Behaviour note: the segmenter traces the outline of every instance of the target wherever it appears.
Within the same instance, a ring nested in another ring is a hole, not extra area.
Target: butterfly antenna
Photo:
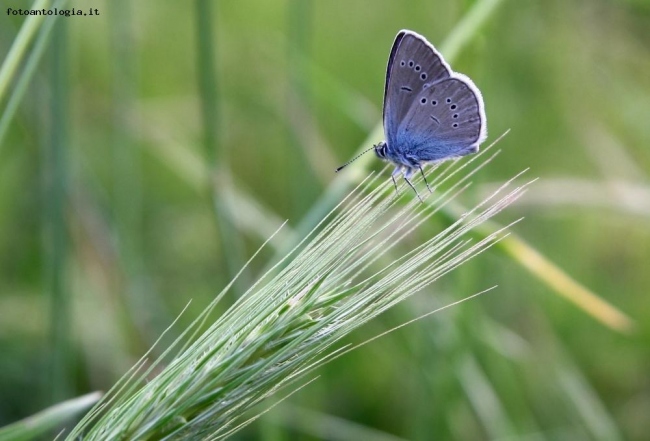
[[[335,172],[338,172],[351,163],[360,157],[364,154],[375,148],[375,146],[372,147],[362,152],[347,162],[336,169]]]

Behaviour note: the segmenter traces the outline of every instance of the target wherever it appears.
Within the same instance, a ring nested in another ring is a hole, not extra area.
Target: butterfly
[[[392,179],[397,189],[396,177],[401,173],[405,180],[420,198],[410,178],[419,170],[431,192],[423,170],[424,165],[476,153],[487,136],[486,117],[482,95],[471,79],[464,75],[453,71],[438,51],[422,36],[410,30],[402,30],[397,34],[389,56],[384,92],[383,117],[385,139],[366,151],[374,150],[378,157],[395,164]],[[337,172],[359,157],[358,156],[336,170]]]

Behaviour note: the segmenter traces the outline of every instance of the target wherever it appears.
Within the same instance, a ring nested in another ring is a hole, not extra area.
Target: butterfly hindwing
[[[482,106],[480,94],[467,82],[467,78],[451,77],[432,85],[422,91],[417,97],[416,102],[405,116],[398,128],[394,141],[406,155],[415,157],[422,162],[428,162],[465,155],[476,152],[478,145],[482,140],[483,133],[482,114]]]

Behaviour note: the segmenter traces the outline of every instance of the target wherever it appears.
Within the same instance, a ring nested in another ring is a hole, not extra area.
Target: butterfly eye
[[[423,97],[421,100],[422,105],[423,104],[426,104],[427,100],[427,99]]]
[[[454,118],[458,118],[459,115],[458,114],[454,114],[453,117]]]
[[[406,64],[405,61],[402,60],[400,64],[403,68]]]
[[[422,80],[426,80],[427,76],[427,74],[426,73],[422,73],[420,77],[421,77]]]
[[[408,67],[413,67],[414,63],[412,60],[410,61],[409,61],[408,65],[410,66]]]
[[[431,103],[434,107],[435,106],[437,105],[437,101],[436,100],[432,100]]]
[[[450,107],[451,110],[454,110],[458,107],[454,104],[452,104]]]
[[[458,126],[458,123],[454,123],[452,126],[455,128],[459,127]]]
[[[415,71],[420,71],[421,69],[422,68],[418,65],[415,66]]]
[[[451,98],[447,98],[446,101],[447,103],[451,103]]]

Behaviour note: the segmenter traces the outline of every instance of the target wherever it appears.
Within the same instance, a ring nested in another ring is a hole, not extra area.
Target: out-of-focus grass
[[[346,2],[345,8],[318,1],[304,5],[248,0],[212,3],[213,42],[198,40],[215,57],[219,144],[228,159],[229,182],[209,190],[224,197],[219,213],[229,218],[246,257],[287,217],[287,232],[250,272],[255,275],[287,241],[298,240],[323,193],[299,199],[324,185],[330,192],[343,180],[325,176],[319,166],[349,159],[363,140],[378,141],[382,132],[367,133],[381,112],[384,69],[390,45],[398,28],[411,28],[425,35],[452,60],[454,68],[471,76],[484,93],[491,137],[512,129],[501,145],[506,154],[481,179],[494,183],[526,167],[542,179],[522,206],[527,219],[517,227],[517,234],[563,272],[630,317],[638,326],[632,335],[618,335],[559,298],[505,255],[491,252],[464,268],[456,278],[357,331],[349,340],[359,342],[439,304],[452,293],[471,293],[499,283],[497,291],[386,337],[323,368],[321,380],[292,397],[292,405],[340,418],[405,438],[423,438],[431,430],[441,438],[501,436],[596,439],[611,436],[643,440],[648,431],[649,390],[645,380],[650,363],[647,345],[650,307],[643,294],[649,285],[650,238],[645,217],[650,141],[650,76],[649,10],[642,1],[519,2],[477,1],[401,2]],[[72,303],[70,321],[74,354],[70,395],[109,387],[191,297],[190,318],[230,279],[224,269],[233,254],[216,232],[213,205],[206,200],[206,179],[212,167],[201,139],[211,118],[200,111],[205,99],[198,90],[197,15],[193,5],[141,2],[129,4],[130,33],[108,37],[119,25],[119,7],[111,1],[99,17],[68,17],[69,85],[64,98],[70,102],[67,183],[64,229],[70,237],[63,280]],[[0,422],[12,422],[48,405],[48,325],[31,319],[47,316],[46,254],[43,245],[46,218],[41,183],[47,167],[39,152],[53,137],[47,124],[55,92],[43,55],[53,41],[45,20],[31,38],[25,37],[0,102],[0,275],[0,396]],[[0,15],[0,52],[6,55],[26,18]],[[287,98],[296,86],[295,71],[308,92],[293,120]],[[468,43],[457,38],[467,15],[484,24]],[[349,171],[353,182],[379,163],[370,155]],[[116,80],[132,65],[137,67],[122,93]],[[449,221],[439,217],[424,227],[423,235],[439,230]],[[133,211],[117,209],[118,198],[134,202]],[[246,430],[258,439],[267,423]],[[303,429],[287,422],[288,437]],[[115,125],[114,110],[119,108],[124,125]],[[121,245],[129,246],[133,265],[129,265]],[[142,282],[144,298],[129,288]],[[305,20],[289,8],[304,7]],[[483,197],[466,195],[464,206]],[[135,302],[126,302],[126,292],[136,293]]]
[[[44,251],[46,290],[49,294],[49,333],[51,340],[48,346],[50,354],[50,374],[46,380],[53,402],[61,401],[71,395],[71,384],[73,376],[72,314],[72,305],[71,292],[66,275],[68,260],[69,243],[65,215],[70,178],[69,167],[70,112],[68,63],[69,57],[68,30],[67,23],[60,21],[55,25],[52,44],[53,48],[50,59],[50,88],[53,92],[48,114],[50,138],[42,141],[43,189]]]
[[[0,71],[0,101],[4,101],[5,96],[6,96],[12,82],[17,75],[20,66],[27,55],[28,50],[45,17],[41,15],[37,15],[28,17],[13,42],[3,61]],[[50,0],[38,0],[32,5],[34,9],[42,9],[51,5]]]
[[[20,28],[20,32],[13,41],[10,49],[0,68],[0,103],[8,95],[12,81],[15,80],[15,85],[0,118],[0,147],[3,143],[4,139],[17,110],[23,99],[38,67],[45,50],[51,40],[51,33],[58,18],[43,21],[43,16],[34,15],[27,18]],[[61,8],[65,5],[67,0],[59,0],[54,3],[46,0],[38,0],[33,4],[34,9],[45,9],[45,7]],[[31,51],[27,51],[33,38],[36,38]],[[23,71],[18,75],[19,66],[24,63]],[[37,31],[38,35],[34,36]]]
[[[92,407],[101,397],[101,393],[97,392],[93,392],[80,397],[64,401],[29,417],[6,426],[0,429],[0,441],[12,441],[29,440],[34,439],[45,434],[49,431],[55,429],[65,423],[70,419],[77,416]]]
[[[230,169],[227,152],[223,146],[222,133],[222,123],[219,110],[219,86],[215,69],[217,46],[215,43],[211,1],[207,0],[197,0],[195,4],[196,14],[196,37],[199,93],[203,126],[204,161],[207,165],[206,182],[205,189],[214,208],[214,216],[223,250],[229,250],[222,254],[228,274],[233,277],[238,273],[246,260],[244,256],[244,247],[241,238],[234,225],[234,218],[227,212],[224,194],[218,188],[230,186]],[[241,277],[237,279],[235,292],[241,294],[250,282],[250,277],[246,269]]]

